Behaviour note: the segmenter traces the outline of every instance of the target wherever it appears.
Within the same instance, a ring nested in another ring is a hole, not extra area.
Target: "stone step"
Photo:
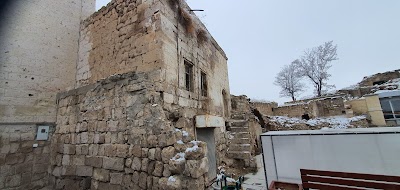
[[[250,139],[248,138],[235,138],[231,139],[228,141],[232,144],[248,144],[250,143]]]
[[[234,127],[248,127],[248,121],[246,120],[236,120],[236,121],[234,120],[232,121],[231,122],[231,126]]]
[[[230,158],[239,159],[243,160],[250,159],[252,158],[251,153],[250,151],[229,151],[228,150],[227,155]]]
[[[246,120],[247,118],[246,114],[232,114],[231,117],[233,119],[242,120]]]
[[[230,127],[230,131],[233,132],[248,132],[249,130],[249,128],[247,127]]]
[[[232,132],[231,135],[235,137],[233,138],[250,138],[250,133],[248,132]]]
[[[250,153],[251,149],[251,145],[249,144],[230,144],[229,147],[229,151],[249,151]]]

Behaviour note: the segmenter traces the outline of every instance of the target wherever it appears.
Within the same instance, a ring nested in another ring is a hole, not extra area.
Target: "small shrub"
[[[185,27],[186,32],[189,34],[193,34],[195,31],[195,27],[193,22],[192,17],[187,11],[181,8],[180,7],[178,11],[179,15],[179,18],[178,18],[181,25]]]
[[[197,41],[199,44],[203,44],[209,40],[209,39],[207,31],[202,28],[201,28],[197,30]]]

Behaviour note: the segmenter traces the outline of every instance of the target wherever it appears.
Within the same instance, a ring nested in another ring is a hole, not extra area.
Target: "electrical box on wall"
[[[38,126],[38,128],[36,140],[48,140],[49,130],[49,126]]]

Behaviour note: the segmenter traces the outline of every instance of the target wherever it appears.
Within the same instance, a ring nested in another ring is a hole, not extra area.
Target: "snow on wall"
[[[308,126],[312,126],[313,127],[321,125],[328,124],[329,128],[338,129],[343,129],[351,127],[363,127],[361,126],[353,126],[352,122],[359,121],[367,118],[364,116],[358,116],[350,118],[348,118],[341,116],[332,117],[320,118],[311,119],[307,121],[308,120],[303,120],[298,118],[294,118],[282,116],[274,116],[272,117],[271,117],[270,121],[275,122],[285,127],[291,127],[297,124],[304,124]]]

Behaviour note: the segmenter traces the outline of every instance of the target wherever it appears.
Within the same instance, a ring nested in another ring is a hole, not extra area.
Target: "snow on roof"
[[[275,102],[267,100],[261,99],[250,99],[250,102],[255,103],[275,103]]]
[[[341,129],[334,129],[314,130],[307,130],[287,131],[272,131],[265,133],[261,134],[261,136],[277,136],[298,135],[322,135],[343,134],[364,134],[377,133],[375,134],[384,133],[400,133],[400,127],[376,127],[374,128],[361,128]]]
[[[298,118],[294,118],[283,116],[272,116],[270,120],[274,122],[276,122],[285,127],[291,127],[296,124],[305,124],[311,126],[315,126],[320,125],[324,123],[328,123],[331,128],[336,129],[345,129],[351,126],[351,122],[357,121],[367,118],[364,116],[358,116],[350,118],[347,118],[343,116],[328,117],[322,118],[317,118],[308,120],[303,120]]]
[[[364,80],[371,78],[375,76],[388,73],[392,73],[396,72],[396,71],[400,73],[400,70],[396,69],[397,70],[388,71],[381,73],[376,73],[372,75],[365,76],[363,79]]]
[[[376,94],[380,97],[378,98],[393,97],[400,96],[400,90],[380,90],[378,91],[377,91],[373,94]]]
[[[352,85],[341,89],[342,90],[355,90],[359,88],[361,86],[358,84],[354,84],[356,85]]]
[[[300,101],[301,102],[294,102],[292,103],[286,102],[282,105],[278,106],[281,107],[296,106],[297,105],[304,105],[308,104],[308,102],[304,102]]]

